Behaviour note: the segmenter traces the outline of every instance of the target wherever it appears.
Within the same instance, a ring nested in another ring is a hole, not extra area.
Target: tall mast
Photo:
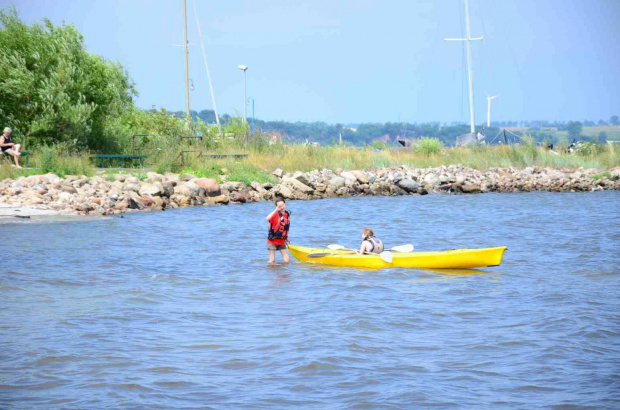
[[[194,12],[199,33],[202,51],[206,69],[211,94],[215,117],[216,117],[216,121],[218,128],[220,125],[219,118],[214,95],[209,68],[208,66],[207,59],[204,47],[203,39],[200,25],[196,9],[196,4],[195,0],[193,2]]]
[[[185,61],[186,88],[186,98],[187,114],[187,118],[190,119],[190,109],[189,86],[189,81],[188,58],[188,46],[187,25],[186,4],[186,0],[183,0],[183,6],[184,12],[183,10],[184,20],[184,39]]]
[[[463,39],[459,38],[444,38],[445,41],[466,41],[467,55],[468,76],[469,88],[469,94],[470,116],[470,133],[475,134],[474,102],[473,93],[473,82],[471,62],[471,41],[478,40],[483,40],[483,36],[475,38],[471,37],[469,14],[468,8],[469,0],[464,0],[465,4],[465,12],[466,34],[466,38]]]

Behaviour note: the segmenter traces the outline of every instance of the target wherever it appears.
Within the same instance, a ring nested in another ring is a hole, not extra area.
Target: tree
[[[609,123],[612,125],[620,125],[620,123],[618,115],[614,115],[612,116],[611,117]]]
[[[598,136],[598,142],[602,144],[606,144],[607,142],[607,134],[605,131],[601,131]]]
[[[29,27],[21,21],[14,7],[6,12],[0,8],[0,66],[0,123],[12,126],[25,142],[32,145],[61,143],[70,148],[115,151],[121,150],[122,136],[128,142],[130,133],[124,123],[124,117],[133,105],[133,97],[137,94],[127,73],[120,64],[108,62],[103,58],[86,52],[81,34],[71,25],[56,27],[48,20],[43,20],[43,25],[35,24]]]
[[[566,128],[568,132],[569,143],[570,142],[581,137],[582,129],[582,123],[577,121],[573,121],[569,122]]]

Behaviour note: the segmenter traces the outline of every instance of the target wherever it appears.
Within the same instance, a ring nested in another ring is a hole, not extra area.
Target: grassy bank
[[[402,165],[418,168],[436,167],[444,165],[459,164],[481,170],[494,167],[504,167],[523,168],[533,166],[560,168],[594,168],[603,171],[620,166],[620,150],[608,145],[588,145],[581,152],[570,154],[559,148],[560,155],[556,155],[527,141],[521,145],[509,146],[486,146],[466,148],[443,147],[430,140],[415,148],[388,148],[378,151],[370,147],[285,145],[280,143],[269,144],[265,136],[258,136],[248,142],[234,134],[214,144],[212,140],[182,144],[177,141],[155,141],[150,145],[143,146],[141,153],[148,155],[146,169],[136,169],[136,173],[143,174],[148,170],[161,173],[172,172],[188,172],[199,176],[231,181],[239,181],[248,184],[253,181],[264,182],[275,182],[270,172],[281,167],[285,172],[306,171],[325,168],[334,170],[373,169]],[[83,153],[70,155],[51,148],[44,148],[34,154],[31,160],[32,169],[18,170],[10,166],[7,160],[0,168],[0,179],[50,172],[63,176],[68,174],[93,176],[95,170],[91,156]],[[249,154],[245,159],[215,159],[199,156],[197,150],[207,154]],[[183,150],[190,151],[180,155]]]

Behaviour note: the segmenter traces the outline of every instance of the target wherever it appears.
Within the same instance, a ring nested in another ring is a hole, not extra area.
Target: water
[[[0,408],[417,408],[421,407],[454,408],[620,408],[619,192],[564,194],[545,193],[338,199],[288,203],[292,216],[292,242],[316,247],[334,243],[356,247],[363,227],[369,226],[390,246],[414,242],[418,251],[508,245],[501,267],[448,273],[411,269],[363,270],[299,264],[267,266],[265,217],[274,207],[268,203],[221,207],[207,207],[126,216],[122,219],[82,223],[1,225],[0,302]]]

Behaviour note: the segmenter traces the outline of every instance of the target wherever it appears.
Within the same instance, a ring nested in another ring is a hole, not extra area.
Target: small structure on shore
[[[457,138],[455,146],[459,147],[463,147],[484,144],[485,140],[484,130],[476,134],[472,133],[463,134],[458,137]]]

